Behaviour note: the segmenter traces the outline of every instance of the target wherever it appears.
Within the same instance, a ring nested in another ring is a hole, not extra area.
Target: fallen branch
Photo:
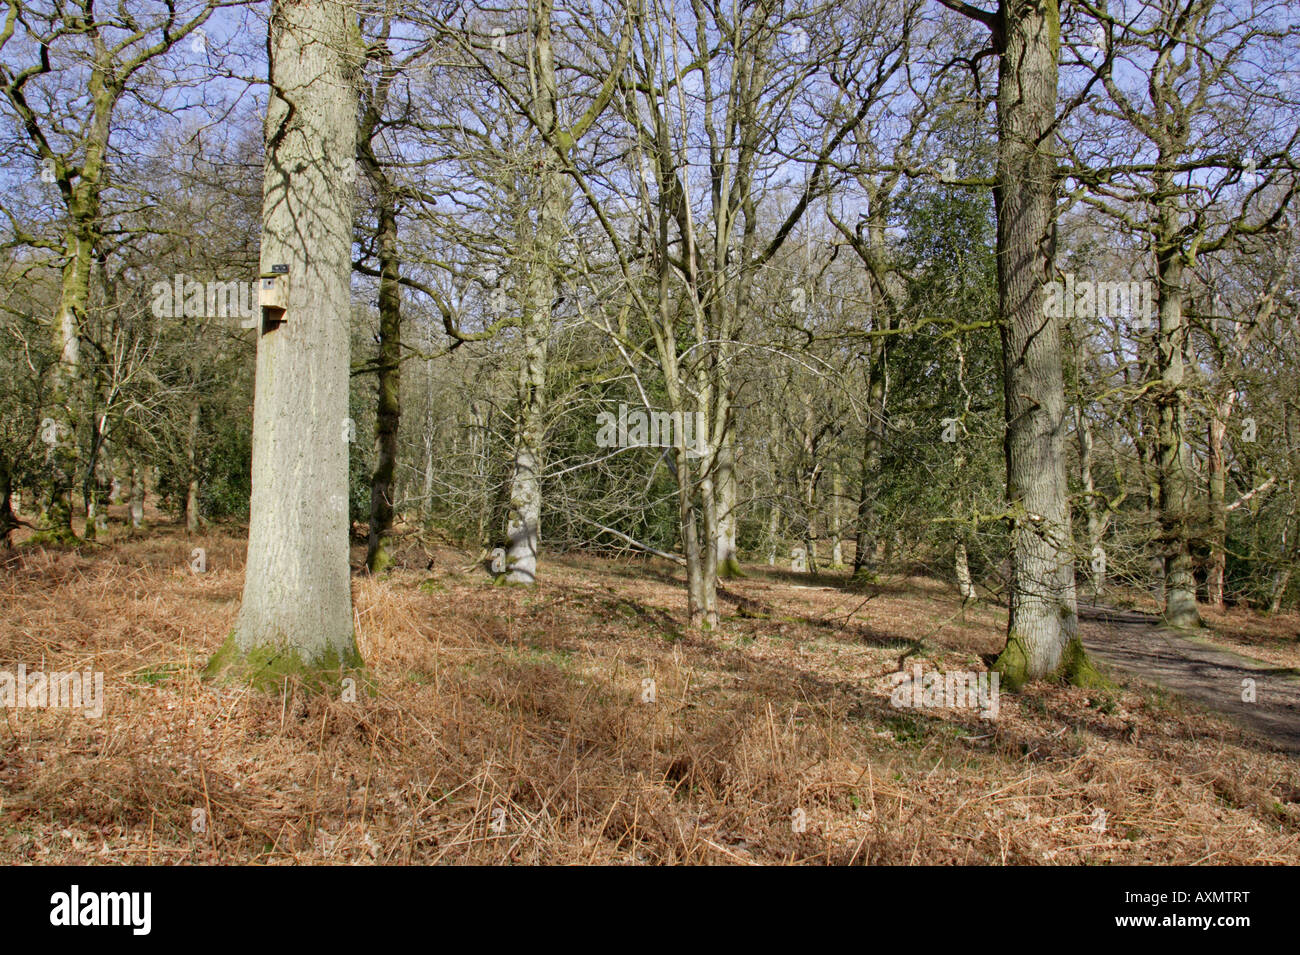
[[[616,537],[631,546],[651,555],[670,560],[682,565],[686,565],[686,559],[679,555],[659,550],[644,544],[619,531],[584,517],[579,516],[580,520],[595,527],[604,532]]]

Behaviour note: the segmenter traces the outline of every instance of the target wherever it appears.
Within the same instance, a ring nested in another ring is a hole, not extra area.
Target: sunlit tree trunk
[[[1074,567],[1064,449],[1065,402],[1061,358],[1061,320],[1045,314],[1043,288],[1054,277],[1055,161],[1052,148],[1058,78],[1059,12],[1055,0],[1005,0],[999,12],[998,162],[994,193],[997,216],[997,267],[1007,429],[1005,440],[1008,498],[1012,511],[1012,580],[1007,642],[996,664],[1010,688],[1066,670],[1074,677],[1084,656],[1078,639]]]
[[[1214,404],[1208,427],[1208,454],[1207,458],[1210,549],[1206,578],[1206,602],[1216,610],[1223,610],[1225,605],[1226,552],[1227,534],[1226,473],[1224,446],[1228,423],[1235,401],[1236,392],[1231,391]]]
[[[718,526],[717,560],[718,576],[723,579],[743,576],[737,554],[737,483],[733,429],[729,428],[718,450],[717,465]]]
[[[143,529],[144,523],[144,507],[146,490],[144,484],[144,471],[133,456],[129,464],[130,478],[129,502],[128,506],[130,527],[133,532]]]
[[[954,570],[960,594],[964,600],[972,600],[976,594],[969,567],[967,548],[964,541],[958,539],[955,544],[954,563]]]
[[[840,522],[840,507],[843,490],[838,461],[834,459],[832,467],[831,536],[832,541],[830,567],[839,570],[843,568],[842,543],[842,530]]]
[[[257,351],[252,453],[252,492],[248,555],[242,604],[234,632],[209,663],[209,673],[228,671],[248,678],[256,685],[275,685],[283,675],[302,675],[310,682],[339,678],[341,670],[361,665],[353,634],[348,547],[348,387],[350,371],[350,281],[360,42],[351,4],[332,0],[307,4],[274,0],[270,21],[270,100],[267,117],[261,267],[265,276],[277,265],[287,265],[288,307],[279,323],[274,312],[264,309]]]
[[[196,399],[191,407],[186,438],[186,466],[187,480],[185,502],[185,518],[187,534],[196,534],[202,524],[199,506],[199,472],[197,464],[197,447],[199,438],[200,408]]]
[[[1159,388],[1155,391],[1158,417],[1157,434],[1159,461],[1160,544],[1164,563],[1164,617],[1170,624],[1184,628],[1202,625],[1196,602],[1196,590],[1190,541],[1190,487],[1188,453],[1185,440],[1186,407],[1185,364],[1184,360],[1187,332],[1183,314],[1183,262],[1177,238],[1180,227],[1178,211],[1169,200],[1158,211],[1159,224],[1156,257],[1157,284]],[[1157,193],[1172,195],[1172,182],[1169,173],[1159,172],[1155,178]]]
[[[523,353],[519,376],[519,409],[507,516],[506,581],[514,584],[535,584],[541,532],[543,446],[547,356],[561,240],[567,208],[566,182],[553,146],[560,141],[557,110],[557,84],[552,45],[550,0],[539,0],[529,11],[535,58],[533,111],[543,141],[535,164],[539,197],[535,230],[528,255],[523,325]]]
[[[1086,524],[1086,558],[1088,563],[1090,589],[1094,602],[1104,589],[1106,578],[1106,565],[1104,553],[1101,548],[1101,541],[1105,526],[1100,513],[1093,473],[1093,456],[1094,440],[1090,421],[1080,408],[1075,408],[1075,426],[1078,449],[1079,477],[1083,492],[1083,500]]]

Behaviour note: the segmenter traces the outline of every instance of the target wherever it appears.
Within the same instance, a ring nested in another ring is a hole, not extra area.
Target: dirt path
[[[1300,754],[1300,679],[1294,670],[1277,667],[1212,646],[1204,641],[1182,635],[1159,626],[1158,618],[1144,614],[1080,605],[1080,630],[1087,651],[1104,663],[1140,679],[1177,692],[1206,707],[1225,714],[1244,727],[1264,737],[1285,751]],[[1254,680],[1255,702],[1243,701],[1244,680]]]

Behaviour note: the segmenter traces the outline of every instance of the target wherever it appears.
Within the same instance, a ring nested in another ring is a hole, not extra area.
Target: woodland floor
[[[1108,691],[1041,685],[1001,697],[996,720],[972,710],[896,709],[888,676],[900,667],[981,671],[1003,640],[1004,610],[984,602],[965,608],[947,585],[923,578],[888,579],[866,590],[851,589],[842,575],[793,575],[758,566],[723,587],[721,633],[687,633],[678,567],[665,562],[547,554],[536,590],[494,587],[474,555],[448,547],[407,546],[388,578],[353,577],[357,637],[377,692],[352,703],[293,692],[270,697],[201,682],[198,672],[234,622],[243,581],[243,529],[216,529],[192,538],[163,525],[139,537],[66,551],[21,548],[0,559],[0,669],[102,670],[107,700],[102,718],[52,710],[7,709],[0,716],[0,863],[1010,863],[1300,863],[1300,758],[1282,748],[1295,733],[1296,710],[1283,708],[1277,744],[1244,727],[1240,685],[1252,663],[1143,624],[1083,623],[1087,645],[1120,682]],[[1272,711],[1299,655],[1300,616],[1265,617],[1235,610],[1212,619],[1215,644],[1269,663],[1258,676],[1258,711]],[[1178,684],[1167,668],[1177,658],[1199,675],[1199,687]],[[206,548],[207,572],[188,568],[193,547]],[[654,702],[642,702],[645,679],[655,680]]]

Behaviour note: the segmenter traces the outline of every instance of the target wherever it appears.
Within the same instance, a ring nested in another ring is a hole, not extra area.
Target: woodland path
[[[1154,615],[1080,604],[1080,634],[1088,653],[1105,665],[1180,694],[1208,708],[1224,714],[1288,752],[1300,755],[1300,675],[1293,669],[1273,665],[1212,646],[1208,642],[1163,627]],[[1243,680],[1255,680],[1255,702],[1243,701]]]

